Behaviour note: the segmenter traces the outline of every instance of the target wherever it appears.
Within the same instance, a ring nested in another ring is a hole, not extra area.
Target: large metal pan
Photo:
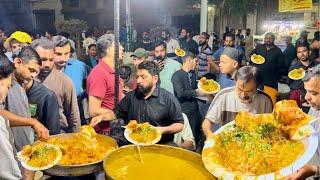
[[[125,179],[129,176],[131,180],[132,179],[173,179],[176,174],[182,175],[179,179],[198,179],[196,180],[205,179],[215,179],[205,168],[202,162],[201,157],[199,154],[190,151],[175,147],[155,144],[156,145],[144,146],[140,146],[142,160],[142,164],[140,164],[138,152],[136,145],[132,145],[124,146],[112,152],[107,155],[103,162],[103,167],[106,173],[106,179]],[[130,168],[137,165],[140,169],[138,170],[142,170],[147,173],[142,176],[137,176],[126,172],[131,172]],[[116,172],[124,172],[128,175],[124,177],[115,177],[112,173]],[[190,172],[196,172],[199,176],[195,177],[192,175],[195,175]],[[173,163],[172,159],[176,160],[177,163]],[[186,163],[186,166],[181,166],[179,165]],[[158,172],[154,173],[155,168]],[[126,163],[122,163],[123,159]],[[171,167],[176,166],[173,168]]]
[[[51,168],[44,170],[45,173],[56,176],[80,176],[89,174],[103,170],[102,169],[102,163],[103,159],[100,160],[95,162],[79,165],[64,166],[60,165],[56,165]],[[109,144],[113,147],[118,148],[116,141],[112,138],[108,136],[97,134],[97,140],[99,141],[103,141]],[[76,134],[74,133],[70,133],[66,134],[62,134],[51,136],[52,137],[57,137],[62,140],[64,139],[71,138]],[[77,156],[77,154],[74,155]]]

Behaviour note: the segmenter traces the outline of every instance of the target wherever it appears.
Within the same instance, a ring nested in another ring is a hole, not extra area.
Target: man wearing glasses
[[[207,114],[203,122],[202,127],[204,133],[207,138],[213,134],[212,129],[212,125],[215,124],[222,126],[226,124],[235,119],[238,112],[242,111],[246,111],[257,114],[266,113],[272,113],[272,102],[269,96],[262,92],[258,90],[259,85],[263,82],[258,72],[257,68],[250,66],[246,66],[239,69],[235,77],[236,85],[235,87],[226,88],[219,92],[215,97],[210,106]]]

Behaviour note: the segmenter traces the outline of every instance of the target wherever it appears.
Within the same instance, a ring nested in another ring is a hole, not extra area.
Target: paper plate
[[[295,80],[299,80],[305,77],[305,71],[303,71],[301,75],[298,77],[294,77],[293,74],[300,69],[294,69],[292,70],[288,73],[288,77],[291,79]]]
[[[159,130],[157,130],[156,127],[153,126],[151,127],[156,129],[158,133],[158,134],[157,138],[150,142],[145,143],[141,143],[134,140],[130,138],[129,134],[131,133],[129,129],[126,128],[124,132],[125,139],[126,138],[130,143],[134,144],[138,145],[136,144],[143,145],[150,145],[155,144],[160,141],[160,140],[162,136]]]
[[[29,170],[36,171],[38,171],[48,169],[56,165],[57,164],[58,164],[62,157],[62,152],[60,148],[56,146],[51,144],[47,144],[46,146],[48,147],[52,147],[56,151],[57,155],[55,159],[53,161],[46,165],[41,167],[34,167],[29,165],[22,155],[22,151],[19,151],[17,154],[17,156],[23,167]]]
[[[241,174],[230,171],[220,165],[214,163],[207,158],[202,156],[202,158],[204,165],[209,172],[219,179],[233,179],[237,178],[242,179],[257,180],[255,179],[262,180],[270,180],[283,178],[291,174],[296,171],[309,162],[309,161],[313,156],[317,149],[318,143],[318,133],[309,125],[307,125],[307,128],[312,130],[312,134],[309,137],[301,139],[305,147],[305,151],[295,162],[284,168],[276,172],[271,173],[263,175],[256,176],[247,174]],[[210,148],[213,147],[215,143],[214,140],[209,140],[205,142],[202,154]],[[235,122],[233,121],[218,129],[215,134],[231,128],[232,128]]]
[[[218,88],[214,91],[210,92],[203,89],[202,90],[201,84],[202,86],[202,82],[198,81],[198,85],[197,83],[198,89],[199,89],[203,92],[207,94],[215,94],[219,92],[221,88],[219,83],[218,83],[215,81],[213,81],[214,83],[217,87]]]
[[[259,55],[253,54],[250,58],[251,61],[256,64],[263,64],[265,62],[265,58],[263,56]],[[256,55],[256,57],[261,59],[261,62],[255,60],[254,56],[255,57]]]

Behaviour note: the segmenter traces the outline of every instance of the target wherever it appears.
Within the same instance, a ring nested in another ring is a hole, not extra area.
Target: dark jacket
[[[310,60],[308,66],[304,66],[299,59],[294,59],[289,69],[289,72],[294,69],[304,68],[302,69],[307,70],[317,65],[317,62],[313,61],[315,60]],[[304,84],[302,80],[303,79],[297,80],[288,79],[288,84],[291,90],[299,90],[301,91],[303,96],[305,95],[306,91],[304,88]]]
[[[27,89],[26,93],[28,98],[31,115],[34,118],[38,119],[49,131],[50,135],[59,134],[60,132],[59,110],[57,97],[56,96],[54,92],[50,90],[42,84],[35,80],[32,86],[28,91]]]

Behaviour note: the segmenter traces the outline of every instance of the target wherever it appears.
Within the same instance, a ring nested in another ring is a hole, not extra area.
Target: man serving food
[[[182,131],[183,127],[183,120],[182,111],[179,103],[177,99],[170,93],[164,89],[157,86],[157,82],[159,81],[159,73],[160,71],[157,64],[153,62],[143,62],[138,66],[137,73],[137,88],[133,91],[129,92],[118,104],[113,111],[109,111],[102,115],[95,117],[91,120],[91,125],[94,126],[102,121],[110,121],[115,119],[120,118],[124,120],[127,125],[130,120],[137,120],[138,123],[147,122],[156,127],[162,133],[162,137],[159,143],[162,144],[173,144],[174,134]]]

